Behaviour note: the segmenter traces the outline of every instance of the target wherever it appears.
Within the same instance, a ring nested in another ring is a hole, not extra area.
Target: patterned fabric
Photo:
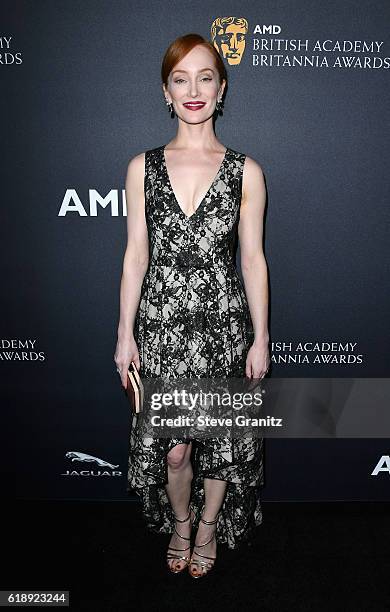
[[[235,267],[234,257],[240,208],[242,179],[245,154],[227,148],[221,165],[207,193],[194,213],[188,217],[182,210],[174,194],[167,170],[164,145],[145,152],[145,214],[149,237],[149,267],[142,284],[140,301],[135,320],[134,333],[140,356],[140,374],[142,378],[244,377],[247,352],[253,341],[253,328],[244,287]],[[254,530],[262,521],[259,487],[263,484],[263,439],[238,439],[194,439],[191,459],[194,473],[191,500],[196,516],[194,525],[195,529],[204,507],[203,477],[228,480],[226,493],[217,524],[216,539],[230,548],[237,548],[241,542],[248,541]],[[164,486],[168,481],[167,453],[177,444],[190,442],[183,438],[165,439],[141,438],[136,428],[138,417],[134,415],[131,429],[127,492],[135,491],[141,499],[148,528],[159,533],[172,533],[174,525],[173,514]]]

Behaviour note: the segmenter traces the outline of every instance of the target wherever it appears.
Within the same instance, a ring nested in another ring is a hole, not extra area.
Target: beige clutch
[[[142,382],[138,371],[133,361],[129,366],[128,372],[128,376],[126,392],[130,403],[130,406],[134,414],[138,414],[142,409],[143,400],[144,396],[144,390]]]

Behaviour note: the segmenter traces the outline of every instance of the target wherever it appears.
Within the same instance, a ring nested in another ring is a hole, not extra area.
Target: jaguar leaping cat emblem
[[[104,460],[100,458],[87,454],[81,452],[73,451],[68,451],[65,455],[67,459],[71,459],[72,462],[76,461],[87,462],[93,462],[102,467],[107,467],[113,469],[118,468],[120,464],[115,465]]]

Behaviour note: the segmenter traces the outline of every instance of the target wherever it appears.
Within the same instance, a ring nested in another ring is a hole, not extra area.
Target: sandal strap
[[[210,543],[214,540],[215,536],[215,532],[210,539],[210,540],[205,543],[201,544],[194,544],[194,546],[199,547],[203,547]]]
[[[214,560],[216,560],[216,557],[204,555],[199,553],[196,551],[194,551],[196,555],[197,555],[203,558]],[[196,561],[195,559],[194,561]]]
[[[181,551],[185,551],[189,549],[190,548],[190,544],[189,546],[183,549],[176,548],[169,546],[168,549],[169,550]]]
[[[190,564],[195,564],[201,567],[205,567],[208,569],[212,569],[210,568],[214,565],[209,562],[211,561],[203,561],[194,559],[190,559]]]
[[[185,519],[181,519],[177,518],[175,514],[173,514],[176,522],[183,523],[185,522],[190,518],[191,514],[191,506],[189,506],[189,511],[188,515]]]
[[[203,522],[203,523],[208,525],[212,525],[217,523],[219,516],[219,512],[213,521],[208,521],[204,519],[201,516],[199,520]]]
[[[215,519],[211,521],[208,521],[204,520],[201,516],[200,521],[208,525],[213,525],[217,523],[219,515],[219,513],[218,513]],[[216,529],[215,528],[212,537],[206,542],[202,544],[194,544],[194,546],[199,547],[203,547],[210,543],[215,537],[216,533]]]
[[[190,565],[195,564],[201,567],[207,567],[207,569],[211,569],[212,565],[210,562],[211,561],[198,561],[194,560],[190,562]]]
[[[172,553],[167,555],[167,560],[174,559],[182,560],[185,561],[189,562],[190,560],[191,559],[187,556],[181,556],[174,553]]]
[[[174,516],[176,522],[182,523],[186,522],[191,516],[191,513],[192,509],[190,504],[189,508],[189,512],[188,516],[184,519],[178,519],[174,513]],[[190,541],[191,538],[190,537],[186,537],[180,534],[177,530],[175,524],[174,529],[174,531],[178,537],[179,537],[184,540],[189,541]]]
[[[174,527],[174,531],[176,534],[178,536],[184,540],[190,541],[189,540],[192,538],[188,537],[188,538],[183,536],[180,534],[178,532],[176,528],[177,527]]]

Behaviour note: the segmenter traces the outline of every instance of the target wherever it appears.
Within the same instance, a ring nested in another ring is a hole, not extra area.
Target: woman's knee
[[[188,463],[190,456],[190,444],[178,444],[167,453],[167,459],[169,466],[175,469],[179,469],[183,467]]]

